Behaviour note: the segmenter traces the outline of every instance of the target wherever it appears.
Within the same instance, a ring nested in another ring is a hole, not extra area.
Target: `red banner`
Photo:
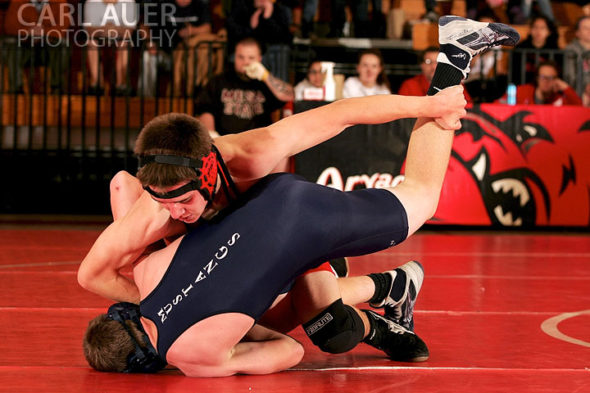
[[[515,106],[485,104],[469,109],[467,118],[463,120],[463,128],[457,132],[438,210],[430,224],[531,227],[556,226],[590,227],[590,109],[581,107]],[[336,138],[296,156],[296,171],[312,181],[342,189],[369,187],[388,187],[400,180],[407,145],[413,122],[405,120],[377,126],[354,126]]]
[[[463,128],[457,134],[454,142],[452,155],[442,192],[439,207],[432,222],[447,224],[516,226],[590,226],[590,109],[581,107],[516,106],[488,104],[473,108],[463,122]]]

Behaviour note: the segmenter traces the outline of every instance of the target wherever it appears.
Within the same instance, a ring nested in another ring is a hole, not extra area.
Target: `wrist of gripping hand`
[[[254,62],[250,64],[245,68],[246,73],[249,78],[264,81],[269,78],[269,71],[259,62]]]

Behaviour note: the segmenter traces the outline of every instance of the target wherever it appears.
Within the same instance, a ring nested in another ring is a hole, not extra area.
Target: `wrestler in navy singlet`
[[[158,330],[157,350],[163,358],[174,341],[185,331],[199,321],[211,316],[224,313],[242,313],[258,320],[272,303],[281,290],[302,273],[332,258],[368,254],[396,245],[406,238],[408,229],[406,213],[398,199],[390,191],[379,189],[367,189],[345,192],[312,183],[292,174],[274,174],[264,178],[241,196],[234,206],[227,209],[212,220],[194,229],[183,238],[167,270],[159,284],[141,303],[141,314],[154,322]]]

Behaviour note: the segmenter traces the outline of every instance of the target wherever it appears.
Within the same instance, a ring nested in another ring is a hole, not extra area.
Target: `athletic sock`
[[[373,281],[375,285],[375,292],[372,297],[369,301],[369,303],[380,303],[388,296],[391,289],[393,280],[391,275],[386,273],[372,273],[368,275]]]
[[[460,84],[463,78],[463,73],[457,68],[449,64],[439,62],[436,67],[435,72],[428,91],[427,95],[431,96],[448,87],[454,86]]]
[[[401,269],[395,269],[396,273],[397,273],[394,280],[395,284],[392,288],[389,296],[396,302],[400,300],[405,293],[406,287],[407,276],[405,271]]]

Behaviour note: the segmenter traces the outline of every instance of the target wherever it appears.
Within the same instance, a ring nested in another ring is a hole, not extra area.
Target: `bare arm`
[[[147,247],[159,240],[173,235],[184,229],[184,225],[171,220],[167,211],[158,206],[156,202],[152,201],[148,194],[144,193],[133,206],[128,214],[109,225],[98,238],[81,264],[78,271],[78,281],[81,286],[90,291],[111,300],[138,303],[140,299],[138,289],[133,281],[122,274],[122,270],[132,265],[143,255]]]
[[[451,118],[456,120],[447,123],[454,125],[446,128],[455,129],[460,126],[458,119],[465,114],[465,101],[461,94],[447,94],[454,89],[463,89],[460,85],[446,90],[434,96],[418,97],[391,95],[382,95],[345,99],[314,109],[288,117],[268,127],[261,128],[238,134],[223,136],[216,140],[216,144],[222,152],[234,177],[239,180],[251,180],[266,176],[282,159],[296,154],[336,136],[348,127],[357,124],[380,124],[402,118]]]
[[[210,377],[227,376],[237,374],[267,374],[282,371],[299,363],[303,355],[303,346],[292,338],[259,325],[254,325],[243,338],[243,339],[228,350],[224,350],[220,347],[230,341],[233,332],[216,331],[217,336],[213,341],[209,341],[208,349],[201,351],[190,350],[191,354],[200,353],[189,362],[183,361],[175,364],[185,375],[195,377]],[[215,343],[214,349],[210,343]]]

